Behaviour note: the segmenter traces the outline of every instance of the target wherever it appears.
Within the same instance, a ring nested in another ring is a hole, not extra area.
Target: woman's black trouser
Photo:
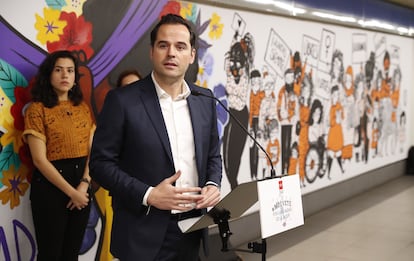
[[[78,260],[79,251],[81,246],[90,211],[90,204],[81,210],[75,209],[71,210],[66,207],[71,199],[46,179],[37,169],[33,175],[30,195],[33,219],[38,250],[37,261],[61,261]],[[69,159],[54,161],[52,163],[64,178],[75,188],[78,186],[83,175],[86,162],[86,157]]]

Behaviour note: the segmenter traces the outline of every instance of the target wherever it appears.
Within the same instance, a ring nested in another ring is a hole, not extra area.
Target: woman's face
[[[320,119],[321,115],[321,110],[320,108],[316,108],[313,114],[313,119],[314,123],[318,123]]]
[[[67,99],[67,95],[70,89],[74,86],[75,80],[75,66],[73,60],[69,58],[58,58],[53,69],[50,77],[50,81],[53,88],[59,98],[59,100],[63,100]]]
[[[342,64],[340,59],[336,57],[333,62],[333,66],[334,72],[336,77],[338,77],[341,69],[341,66]]]

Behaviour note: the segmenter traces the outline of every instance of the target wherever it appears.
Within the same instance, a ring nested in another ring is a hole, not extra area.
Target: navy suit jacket
[[[114,214],[113,221],[111,243],[111,253],[122,261],[135,260],[153,260],[160,248],[165,234],[170,217],[170,211],[161,210],[154,207],[148,208],[142,204],[143,197],[149,186],[155,186],[175,173],[171,149],[167,132],[158,98],[152,78],[149,74],[147,77],[126,87],[110,91],[106,97],[102,111],[99,115],[90,158],[90,173],[92,178],[111,193]],[[208,180],[221,185],[222,165],[217,127],[216,109],[215,100],[207,97],[190,95],[187,99],[194,135],[196,163],[198,172],[198,185],[202,188]],[[209,89],[202,88],[189,83],[190,89],[199,91],[207,95],[213,95]]]

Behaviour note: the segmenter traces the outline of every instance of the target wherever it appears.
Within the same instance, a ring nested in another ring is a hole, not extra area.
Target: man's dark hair
[[[188,30],[190,34],[190,43],[192,48],[195,48],[196,40],[196,36],[190,25],[187,20],[178,15],[172,14],[169,14],[162,16],[161,19],[151,32],[151,46],[153,47],[155,43],[157,36],[158,31],[161,26],[167,24],[181,24],[185,26]]]
[[[48,54],[44,61],[40,65],[36,76],[33,88],[31,89],[31,93],[33,101],[37,102],[41,102],[44,106],[49,108],[53,107],[58,104],[58,97],[52,86],[50,78],[55,66],[57,60],[61,58],[68,58],[72,60],[74,64],[75,80],[74,85],[68,94],[68,99],[75,105],[79,105],[83,98],[82,92],[79,83],[80,76],[78,68],[78,64],[77,60],[73,54],[69,51],[64,50],[62,51],[58,51]]]

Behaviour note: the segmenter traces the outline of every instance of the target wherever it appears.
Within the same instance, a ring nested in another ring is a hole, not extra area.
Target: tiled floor
[[[266,240],[268,247],[266,257],[266,261],[288,261],[292,260],[307,261],[414,261],[414,175],[405,175],[386,183],[309,217],[305,218],[305,225],[270,238]],[[239,252],[241,259],[245,261],[257,261],[262,260],[261,254]]]

